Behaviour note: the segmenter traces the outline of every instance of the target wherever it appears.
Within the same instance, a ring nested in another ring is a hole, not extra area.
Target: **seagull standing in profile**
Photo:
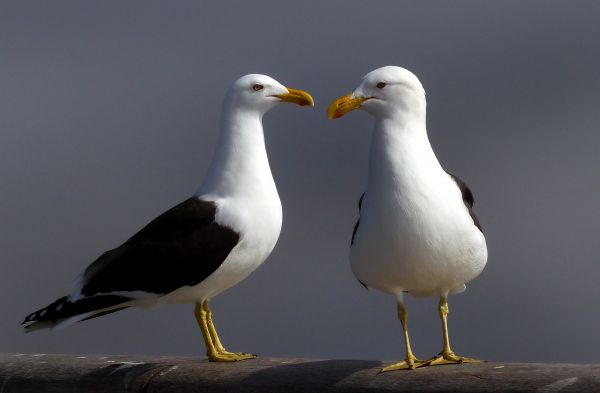
[[[443,169],[436,157],[428,139],[426,127],[426,101],[424,89],[416,76],[405,68],[386,66],[368,73],[354,92],[333,102],[328,109],[328,119],[338,118],[355,109],[363,109],[376,118],[371,143],[367,188],[359,203],[359,220],[355,226],[350,249],[350,262],[353,273],[364,286],[376,288],[396,297],[398,317],[403,327],[406,350],[406,357],[404,361],[384,367],[382,371],[416,368],[422,366],[474,362],[480,361],[455,354],[450,345],[447,322],[449,294],[464,292],[465,284],[479,275],[485,267],[487,259],[486,242],[479,222],[472,209],[474,201],[473,194],[463,181]],[[417,360],[411,349],[408,330],[408,317],[403,298],[405,292],[418,297],[439,296],[438,310],[442,322],[444,346],[440,355],[428,360]]]
[[[281,102],[288,102],[300,105],[314,105],[312,97],[306,92],[287,88],[268,76],[251,73],[236,80],[228,90],[223,106],[219,139],[215,154],[205,179],[194,195],[156,218],[120,246],[106,252],[86,268],[69,294],[26,317],[23,324],[26,331],[64,326],[136,306],[146,307],[169,303],[195,303],[195,315],[204,339],[209,360],[228,362],[255,358],[255,355],[227,351],[220,341],[212,319],[209,300],[247,277],[264,262],[274,248],[280,234],[282,222],[282,207],[271,172],[265,147],[262,120],[264,114]]]

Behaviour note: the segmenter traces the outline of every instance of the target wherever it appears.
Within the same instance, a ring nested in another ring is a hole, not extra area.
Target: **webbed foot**
[[[475,363],[485,362],[485,360],[476,359],[468,357],[458,356],[454,352],[450,351],[451,352],[443,352],[439,355],[431,359],[428,363],[429,366],[442,365],[452,364]]]
[[[385,372],[399,370],[412,370],[429,364],[430,360],[425,361],[414,358],[408,358],[401,362],[389,365],[382,368],[380,372],[382,373]]]

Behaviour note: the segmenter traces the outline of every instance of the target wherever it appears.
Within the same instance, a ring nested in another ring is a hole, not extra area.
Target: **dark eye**
[[[386,87],[386,83],[382,82],[380,82],[376,84],[376,87],[380,89],[382,89]]]
[[[263,89],[265,87],[261,84],[254,84],[253,86],[253,90],[255,91],[259,91]]]

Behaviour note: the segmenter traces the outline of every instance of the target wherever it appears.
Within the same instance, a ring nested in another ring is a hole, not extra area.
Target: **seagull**
[[[474,362],[479,360],[455,355],[450,346],[447,321],[449,294],[464,292],[465,284],[479,275],[487,263],[487,248],[481,226],[473,210],[474,195],[463,181],[443,169],[436,157],[428,139],[426,128],[426,106],[425,91],[418,78],[406,69],[394,66],[386,66],[368,73],[354,92],[335,101],[328,107],[328,119],[336,119],[355,109],[363,109],[376,118],[371,143],[367,187],[359,203],[359,218],[352,236],[350,251],[350,264],[355,277],[366,287],[372,287],[395,296],[397,303],[397,314],[403,328],[406,351],[406,360],[383,368],[381,372],[403,369],[413,369],[422,366]],[[408,315],[404,303],[404,293],[420,297],[439,296],[438,310],[442,322],[444,345],[440,355],[426,361],[417,359],[411,349],[408,331]]]
[[[255,358],[256,355],[227,351],[222,344],[213,323],[209,300],[247,277],[264,262],[274,248],[280,234],[282,223],[282,207],[270,168],[265,147],[262,120],[264,114],[281,102],[315,106],[312,97],[304,91],[288,88],[266,75],[250,74],[237,79],[228,90],[223,104],[218,145],[205,179],[193,196],[160,215],[121,245],[104,253],[85,269],[68,295],[27,316],[22,323],[26,332],[44,328],[58,328],[136,306],[145,308],[170,303],[195,303],[194,313],[205,342],[209,361],[231,362]]]

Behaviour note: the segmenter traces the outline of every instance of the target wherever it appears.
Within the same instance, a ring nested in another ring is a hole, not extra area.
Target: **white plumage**
[[[360,213],[360,221],[350,253],[351,267],[357,278],[367,285],[401,297],[405,291],[417,296],[441,296],[449,293],[462,291],[465,284],[477,276],[484,268],[487,258],[486,244],[483,234],[475,225],[463,200],[461,192],[454,179],[442,169],[429,143],[424,123],[417,121],[418,117],[405,123],[390,121],[377,121],[371,143],[368,182]]]
[[[407,357],[404,362],[385,368],[384,371],[448,362],[467,362],[475,359],[457,357],[451,352],[446,332],[447,296],[464,290],[467,283],[481,273],[487,261],[486,241],[476,217],[472,211],[473,197],[467,186],[459,179],[444,171],[434,153],[428,139],[426,127],[426,105],[425,92],[417,77],[409,71],[399,67],[387,66],[368,73],[354,92],[333,102],[328,111],[329,118],[337,118],[354,109],[363,109],[376,117],[371,143],[367,186],[360,208],[360,218],[354,233],[350,253],[351,268],[358,280],[365,285],[394,295],[398,303],[398,315],[405,329]],[[419,361],[412,353],[408,338],[407,315],[402,296],[407,292],[416,296],[440,296],[440,312],[445,330],[445,346],[442,360]]]
[[[262,119],[263,115],[282,101],[303,105],[314,105],[312,98],[307,92],[287,88],[266,75],[250,74],[237,79],[228,90],[223,106],[220,135],[215,155],[204,181],[193,196],[162,214],[121,245],[104,253],[83,272],[70,294],[27,316],[23,323],[27,331],[64,326],[131,307],[150,307],[166,303],[196,303],[195,315],[204,338],[209,359],[213,361],[234,361],[254,358],[254,355],[227,352],[218,338],[208,300],[243,280],[262,264],[272,251],[280,234],[282,222],[282,207],[271,172],[265,147]]]
[[[240,235],[239,241],[219,268],[206,279],[194,287],[185,287],[167,296],[167,301],[173,303],[201,302],[215,296],[243,280],[261,265],[271,253],[280,235],[282,224],[282,206],[270,168],[266,151],[262,121],[263,115],[281,100],[276,99],[258,101],[250,94],[244,94],[250,85],[261,84],[266,90],[264,95],[287,94],[288,89],[275,80],[264,75],[251,74],[241,78],[232,85],[224,102],[221,120],[221,130],[217,148],[211,165],[204,181],[195,194],[198,199],[215,203],[217,207],[215,222],[220,225],[231,229]]]

